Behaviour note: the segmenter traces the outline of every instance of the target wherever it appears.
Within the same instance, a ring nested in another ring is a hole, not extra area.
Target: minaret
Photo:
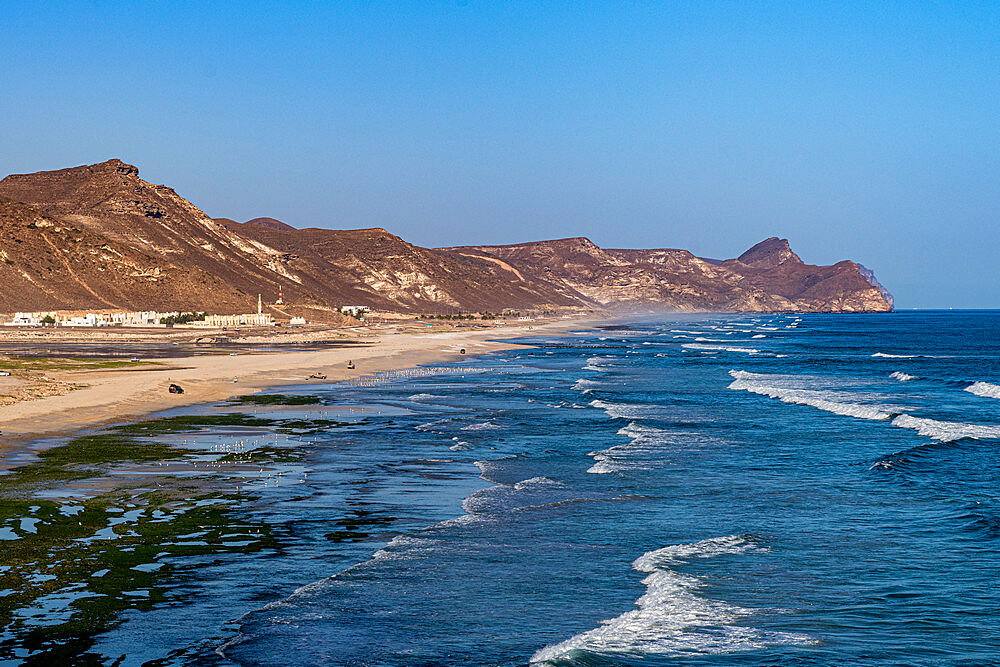
[[[258,293],[258,311],[257,313],[259,317],[262,313],[262,295]]]
[[[283,295],[282,288],[279,284],[279,288],[278,297],[276,303],[276,305],[281,305],[284,303],[283,300]]]

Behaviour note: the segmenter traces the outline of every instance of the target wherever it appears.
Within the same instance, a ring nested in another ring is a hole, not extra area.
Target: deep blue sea
[[[1000,312],[909,312],[879,315],[767,315],[662,317],[520,341],[534,347],[475,357],[422,374],[323,387],[324,409],[346,415],[357,406],[356,426],[310,437],[302,484],[262,488],[247,511],[285,531],[284,549],[235,562],[207,564],[192,603],[135,614],[101,645],[106,654],[156,658],[156,647],[191,640],[193,626],[226,640],[212,660],[258,665],[975,665],[1000,664]],[[368,528],[365,539],[325,540],[346,518]]]

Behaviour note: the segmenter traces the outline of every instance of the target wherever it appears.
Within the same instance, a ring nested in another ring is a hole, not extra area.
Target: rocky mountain
[[[0,311],[66,309],[107,309],[210,310],[214,312],[245,312],[255,307],[258,292],[272,303],[281,286],[287,306],[270,308],[279,316],[301,314],[313,319],[337,320],[340,305],[364,305],[397,312],[466,312],[520,309],[607,308],[611,309],[875,311],[891,310],[891,299],[869,271],[850,261],[824,267],[805,265],[783,239],[768,239],[735,259],[718,262],[700,259],[685,250],[663,249],[646,250],[602,249],[582,238],[509,245],[431,249],[415,246],[381,228],[356,230],[296,229],[274,218],[256,218],[242,224],[226,218],[213,219],[169,187],[141,180],[137,168],[116,159],[101,164],[5,177],[0,185]]]
[[[250,223],[226,223],[226,228],[234,234],[278,251],[286,258],[286,268],[299,279],[298,287],[329,302],[344,305],[367,305],[380,309],[407,312],[499,311],[504,308],[569,307],[581,305],[577,295],[539,281],[519,279],[504,263],[485,257],[442,252],[413,245],[381,228],[346,230],[280,228]]]
[[[735,259],[718,262],[701,259],[686,250],[672,249],[601,249],[586,238],[567,239],[500,246],[481,246],[446,249],[463,254],[477,254],[502,260],[525,275],[537,276],[558,287],[580,293],[589,301],[610,308],[634,310],[666,309],[684,311],[736,311],[881,312],[891,310],[891,303],[862,273],[858,264],[846,260],[831,266],[808,266],[792,251],[786,239],[771,238],[759,243]]]

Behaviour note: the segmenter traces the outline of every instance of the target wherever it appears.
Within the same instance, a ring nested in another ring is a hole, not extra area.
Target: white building
[[[4,326],[41,326],[41,320],[47,315],[55,316],[55,313],[40,313],[18,312],[14,314],[14,318],[9,322],[4,322]]]
[[[235,315],[206,315],[204,320],[190,322],[186,326],[214,328],[246,326],[273,326],[274,322],[273,316],[269,314],[237,314]]]

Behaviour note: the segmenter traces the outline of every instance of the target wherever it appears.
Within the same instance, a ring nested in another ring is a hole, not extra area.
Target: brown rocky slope
[[[139,179],[138,168],[116,159],[101,164],[6,177],[0,184],[0,311],[109,308],[243,312],[255,307],[258,292],[272,302],[281,286],[288,306],[272,309],[279,315],[304,314],[313,319],[337,319],[334,309],[341,305],[362,305],[399,312],[467,312],[518,309],[606,308],[611,309],[873,311],[892,309],[870,272],[849,261],[822,268],[804,264],[781,239],[769,239],[738,258],[713,264],[682,250],[601,249],[586,239],[568,239],[503,246],[484,246],[424,249],[378,228],[358,230],[295,229],[273,218],[258,218],[241,224],[225,218],[213,219],[168,187]]]
[[[466,255],[475,254],[502,260],[525,275],[538,276],[557,287],[578,292],[603,307],[631,310],[728,311],[880,312],[892,310],[892,306],[876,285],[866,279],[856,262],[844,261],[831,266],[807,265],[792,251],[786,239],[770,238],[753,247],[738,258],[716,263],[701,259],[686,250],[670,249],[601,249],[585,237],[511,245],[451,248],[446,250]]]

